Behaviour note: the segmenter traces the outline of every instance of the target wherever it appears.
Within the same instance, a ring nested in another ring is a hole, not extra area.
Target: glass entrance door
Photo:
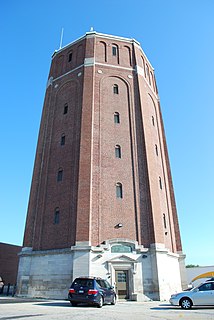
[[[126,270],[115,270],[115,274],[116,286],[117,294],[119,299],[127,299],[128,297],[128,271]]]

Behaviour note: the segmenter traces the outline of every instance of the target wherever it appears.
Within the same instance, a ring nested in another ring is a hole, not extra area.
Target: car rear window
[[[93,280],[89,279],[75,279],[74,283],[73,281],[73,286],[81,286],[86,287],[93,288]]]

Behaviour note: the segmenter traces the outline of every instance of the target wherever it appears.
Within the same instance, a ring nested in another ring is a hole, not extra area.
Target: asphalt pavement
[[[41,320],[51,319],[55,320],[59,319],[68,320],[91,320],[95,319],[102,320],[157,320],[161,319],[164,320],[196,320],[194,319],[200,320],[204,319],[209,320],[214,320],[214,307],[194,308],[190,310],[183,310],[179,307],[172,306],[167,302],[144,302],[122,301],[117,302],[115,306],[111,305],[104,305],[101,309],[92,306],[82,305],[73,308],[67,300],[28,299],[13,297],[4,297],[0,296],[0,320],[26,319]]]

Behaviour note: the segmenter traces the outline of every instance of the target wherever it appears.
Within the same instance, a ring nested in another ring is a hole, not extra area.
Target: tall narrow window
[[[162,188],[162,181],[160,176],[159,178],[159,186],[161,190]]]
[[[114,45],[112,47],[112,55],[115,56],[117,55],[117,47],[118,46]]]
[[[154,90],[155,88],[154,87],[153,74],[154,73],[150,72],[150,77],[151,83],[150,83],[153,87]]]
[[[166,230],[167,226],[166,221],[166,216],[164,212],[163,217],[163,221],[164,227]]]
[[[68,112],[68,104],[66,104],[65,103],[64,108],[63,114],[67,114]]]
[[[117,112],[115,112],[114,115],[114,122],[115,124],[119,124],[120,122],[120,114]]]
[[[123,195],[122,184],[118,182],[116,185],[116,197],[119,198],[123,198]]]
[[[62,135],[61,138],[61,143],[60,141],[61,146],[65,145],[65,135]]]
[[[58,182],[62,181],[63,177],[63,170],[61,169],[59,169],[57,175],[57,182]]]
[[[155,150],[157,157],[158,155],[158,147],[156,143],[155,145]]]
[[[144,76],[146,76],[145,71],[145,64],[143,56],[141,56],[142,60],[142,66],[144,74]]]
[[[116,145],[115,148],[115,157],[117,158],[121,158],[121,149],[120,145]]]
[[[71,62],[72,61],[72,57],[73,53],[71,51],[68,55],[68,62]]]
[[[146,65],[146,77],[149,78],[149,68],[147,64]]]
[[[114,84],[113,87],[113,93],[115,94],[119,94],[119,88],[117,84]]]
[[[56,208],[54,214],[54,224],[59,224],[60,214],[59,208]]]
[[[152,125],[155,126],[155,123],[154,116],[152,116]]]

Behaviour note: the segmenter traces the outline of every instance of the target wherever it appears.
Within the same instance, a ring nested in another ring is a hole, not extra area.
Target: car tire
[[[186,310],[191,308],[193,304],[190,298],[186,297],[187,298],[182,298],[180,301],[180,305],[182,309],[186,309]]]
[[[100,297],[100,300],[98,305],[97,306],[98,308],[102,308],[103,304],[104,304],[103,297]]]
[[[111,305],[115,305],[116,303],[116,296],[114,295],[112,300]]]
[[[75,302],[71,302],[70,300],[71,305],[74,307],[78,306],[77,305],[77,303]]]

